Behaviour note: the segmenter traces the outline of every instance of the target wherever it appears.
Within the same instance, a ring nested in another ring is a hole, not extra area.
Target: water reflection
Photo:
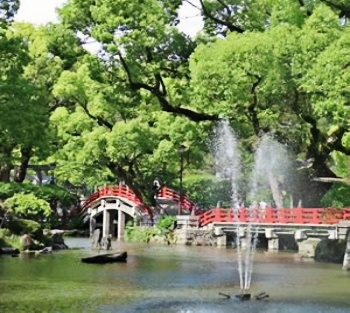
[[[253,276],[252,295],[264,290],[270,294],[270,298],[266,301],[239,302],[233,299],[225,300],[217,294],[223,292],[234,296],[239,290],[239,281],[235,251],[231,249],[218,249],[209,247],[155,246],[132,244],[114,244],[114,250],[128,250],[128,263],[99,265],[81,263],[79,258],[91,254],[89,241],[85,239],[68,239],[68,245],[80,248],[41,256],[37,258],[20,258],[0,257],[0,312],[171,312],[328,312],[349,312],[350,302],[348,287],[350,280],[349,274],[341,270],[341,265],[304,262],[287,253],[257,253]]]

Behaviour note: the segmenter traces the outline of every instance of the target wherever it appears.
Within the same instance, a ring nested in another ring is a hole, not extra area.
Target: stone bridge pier
[[[267,240],[268,246],[268,251],[270,252],[274,252],[279,250],[279,238],[277,233],[275,229],[271,228],[266,228],[265,231],[265,236]]]
[[[228,233],[233,233],[240,238],[241,246],[243,249],[247,246],[248,240],[253,240],[258,233],[260,237],[264,236],[267,243],[267,251],[272,252],[280,250],[282,245],[291,249],[297,246],[299,255],[304,258],[315,258],[316,250],[319,246],[320,242],[325,239],[329,240],[335,244],[339,243],[339,239],[343,240],[347,238],[347,253],[344,262],[344,267],[350,268],[350,235],[345,236],[350,232],[350,225],[310,225],[302,224],[296,225],[286,224],[254,225],[244,224],[240,225],[234,224],[228,224],[218,223],[215,227],[215,233],[217,237],[217,246],[224,246],[227,242],[225,234]],[[286,234],[291,239],[286,240]],[[323,249],[324,245],[319,249]]]
[[[346,270],[350,270],[350,222],[348,221],[343,221],[340,225],[340,235],[344,237],[346,241],[345,251],[344,255],[343,264],[343,269]]]
[[[90,218],[90,237],[98,226],[102,228],[102,236],[107,237],[111,235],[116,236],[118,240],[122,240],[124,236],[125,230],[126,215],[130,215],[134,219],[136,208],[123,202],[118,199],[108,200],[103,199],[97,204],[99,205],[89,208]],[[100,221],[102,216],[102,224],[97,225],[96,221],[97,217]]]
[[[294,232],[294,237],[298,246],[298,252],[301,257],[308,258],[315,258],[316,249],[318,245],[322,239],[338,240],[338,233],[337,229],[331,229],[321,232],[315,232],[308,229],[299,229]]]

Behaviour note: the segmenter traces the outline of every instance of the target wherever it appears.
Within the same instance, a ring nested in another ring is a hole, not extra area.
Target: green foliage
[[[187,192],[187,196],[198,205],[204,208],[212,208],[217,206],[218,203],[222,207],[232,207],[232,188],[230,180],[223,180],[219,179],[214,176],[210,175],[192,175],[187,177],[185,183]]]
[[[30,183],[18,183],[12,182],[8,183],[0,182],[0,199],[4,200],[8,198],[12,197],[16,194],[26,194],[33,193],[37,198],[42,199],[50,203],[55,203],[60,202],[64,206],[68,206],[76,203],[77,200],[75,195],[71,193],[67,190],[56,185],[48,185],[40,186],[34,185]]]
[[[80,217],[71,217],[65,224],[65,228],[68,229],[74,230],[76,229],[81,230],[87,227],[85,225],[82,218]]]
[[[30,193],[28,194],[16,194],[10,198],[6,199],[4,202],[5,207],[9,208],[15,216],[27,217],[31,217],[33,218],[38,215],[47,217],[51,215],[52,211],[48,202],[42,199],[37,198],[34,194]]]
[[[174,225],[175,220],[176,222],[176,217],[174,216],[163,216],[157,221],[156,226],[157,228],[161,230],[167,230],[171,229]]]
[[[8,229],[0,229],[0,248],[6,247],[10,247],[19,249],[19,250],[21,249],[20,236],[13,234],[12,235]]]
[[[13,18],[18,10],[20,5],[20,1],[18,0],[0,0],[0,26],[4,26],[4,24],[6,25],[7,23],[12,21]]]
[[[38,186],[34,193],[37,197],[44,200],[48,202],[48,203],[59,202],[63,205],[61,206],[67,207],[71,205],[76,204],[77,200],[76,195],[63,188],[59,186],[53,185],[46,185],[42,186]]]
[[[42,232],[42,228],[40,224],[39,223],[32,220],[15,218],[10,220],[7,224],[7,228],[8,228],[11,234],[19,235],[23,235],[26,234],[32,236],[40,236]]]
[[[321,201],[323,206],[326,207],[334,207],[339,208],[350,207],[350,186],[346,184],[340,183],[335,183],[332,187],[324,196]]]
[[[152,227],[143,227],[133,226],[129,225],[127,225],[125,231],[126,239],[127,241],[136,242],[143,242],[148,243],[150,240],[150,238],[158,234],[159,232],[156,228]]]

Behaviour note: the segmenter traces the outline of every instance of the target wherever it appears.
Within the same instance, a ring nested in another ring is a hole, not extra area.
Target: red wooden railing
[[[183,210],[191,212],[193,210],[192,209],[196,208],[196,204],[184,195],[179,192],[174,190],[167,187],[162,187],[159,191],[157,195],[158,198],[162,198],[174,201],[178,203],[179,205],[181,202],[181,207]]]
[[[145,209],[145,213],[147,207],[143,203],[127,185],[121,184],[117,186],[105,186],[98,189],[95,193],[91,194],[83,204],[81,212],[83,213],[90,204],[99,199],[110,196],[117,197],[121,197],[126,199],[134,203],[135,205]],[[178,192],[167,187],[162,187],[159,191],[157,195],[158,198],[162,198],[174,201],[178,203],[181,201],[181,208],[185,211],[189,212],[196,207],[195,203],[190,200],[184,195],[182,195]]]
[[[100,188],[95,192],[89,196],[85,202],[83,203],[81,212],[84,212],[89,205],[95,201],[101,198],[104,198],[110,196],[117,197],[121,197],[126,199],[132,202],[137,206],[146,210],[146,207],[130,188],[126,185],[120,184],[121,185],[113,186],[105,186]]]
[[[217,222],[238,222],[245,223],[249,222],[275,224],[279,223],[288,224],[335,224],[342,220],[350,220],[350,208],[341,209],[331,208],[283,208],[279,209],[269,207],[265,209],[249,209],[244,207],[239,209],[239,213],[236,215],[232,209],[215,208],[207,211],[199,215],[199,225],[202,226]],[[106,186],[98,189],[95,193],[91,194],[83,204],[81,214],[95,201],[109,196],[116,197],[122,197],[132,202],[147,214],[147,207],[128,186],[121,184],[116,186]],[[191,212],[193,210],[197,211],[197,206],[190,199],[176,191],[166,187],[162,187],[158,192],[157,197],[171,200],[181,204],[183,211]]]
[[[261,209],[253,209],[241,208],[236,215],[232,209],[227,209],[217,208],[204,212],[199,218],[199,225],[202,226],[217,222],[234,222],[247,223],[249,222],[275,224],[273,223],[294,224],[336,224],[341,220],[350,220],[350,208],[343,209],[329,208],[281,208],[279,209],[270,207],[263,210]]]

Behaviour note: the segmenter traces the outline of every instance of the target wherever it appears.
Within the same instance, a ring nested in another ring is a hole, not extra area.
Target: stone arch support
[[[134,219],[140,213],[139,209],[131,202],[126,199],[119,197],[104,197],[106,198],[101,198],[99,202],[95,202],[91,205],[89,209],[90,217],[90,233],[92,234],[96,225],[95,221],[96,221],[97,216],[103,215],[102,230],[102,236],[106,238],[115,233],[115,227],[114,222],[117,217],[117,236],[119,240],[124,237],[125,219],[126,215],[130,216]],[[116,213],[111,213],[114,211]],[[95,225],[95,227],[92,226]]]

